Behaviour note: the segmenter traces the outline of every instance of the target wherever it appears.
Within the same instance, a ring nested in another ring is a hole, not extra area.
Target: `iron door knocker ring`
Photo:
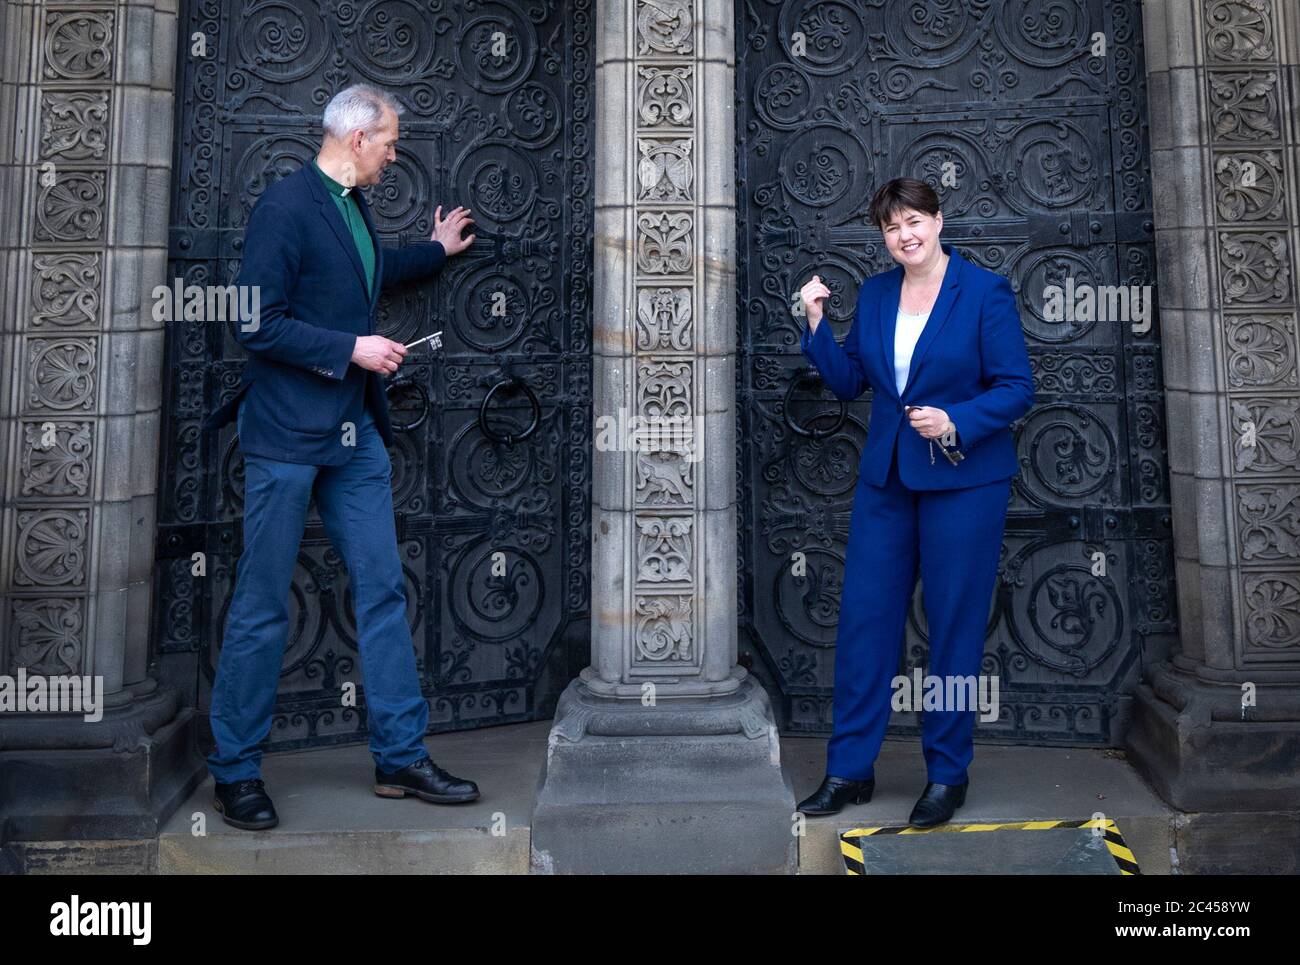
[[[479,427],[483,435],[494,442],[510,445],[523,441],[533,434],[540,424],[541,409],[539,401],[531,388],[521,378],[510,376],[494,384],[485,395],[478,414]],[[503,389],[516,389],[523,389],[527,396],[532,410],[532,420],[523,432],[517,435],[513,433],[499,434],[489,427],[486,417],[487,408],[494,394]]]
[[[389,380],[385,387],[385,395],[389,398],[390,418],[390,423],[395,430],[406,432],[412,431],[420,426],[428,418],[431,408],[431,402],[428,391],[424,385],[415,378],[414,374],[405,374]],[[391,395],[395,389],[400,393],[404,391],[408,392],[412,390],[419,398],[419,415],[413,422],[403,423],[396,421],[393,417],[393,407]]]
[[[844,424],[847,414],[847,406],[842,400],[838,400],[839,412],[835,422],[829,429],[819,430],[804,427],[796,423],[790,413],[792,396],[795,388],[798,384],[811,378],[821,381],[820,375],[810,368],[804,368],[797,371],[792,378],[786,391],[782,409],[782,416],[788,427],[797,435],[817,440],[826,438],[835,434]]]

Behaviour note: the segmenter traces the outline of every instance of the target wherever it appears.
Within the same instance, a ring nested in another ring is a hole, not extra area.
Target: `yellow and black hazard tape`
[[[1123,875],[1141,875],[1138,864],[1132,851],[1126,844],[1115,822],[1106,818],[1068,821],[1034,821],[1003,823],[947,824],[921,829],[905,826],[893,826],[849,829],[840,834],[841,850],[848,874],[857,875],[865,874],[863,854],[856,840],[871,835],[903,835],[954,832],[972,832],[1002,830],[1035,830],[1069,828],[1099,828],[1109,851]]]

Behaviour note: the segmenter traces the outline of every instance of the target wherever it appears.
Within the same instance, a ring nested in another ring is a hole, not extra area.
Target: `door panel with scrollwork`
[[[1103,744],[1117,742],[1147,641],[1165,642],[1174,631],[1175,610],[1158,318],[1134,325],[1116,313],[1100,320],[1048,311],[1048,286],[1138,291],[1155,284],[1140,5],[1130,0],[736,0],[740,363],[738,370],[743,576],[741,589],[742,657],[769,687],[786,732],[825,733],[830,729],[835,633],[840,606],[871,607],[869,589],[841,584],[856,472],[870,413],[870,393],[841,410],[797,348],[803,321],[790,311],[799,287],[816,271],[832,289],[827,318],[842,341],[862,278],[895,266],[865,211],[875,188],[896,176],[922,177],[940,192],[945,238],[972,260],[1013,280],[1037,386],[1037,404],[1014,428],[1022,470],[1013,489],[997,590],[990,604],[983,671],[1000,679],[1001,718],[978,725],[981,738]],[[900,673],[925,665],[924,587],[918,586],[900,656]],[[918,717],[900,713],[893,733],[917,733]]]
[[[299,168],[318,148],[321,110],[332,95],[353,82],[366,81],[392,92],[404,105],[396,161],[367,195],[386,245],[429,238],[435,206],[472,208],[477,242],[434,279],[383,295],[375,331],[404,343],[441,329],[442,349],[414,348],[388,388],[396,438],[389,450],[400,556],[407,581],[407,614],[434,731],[550,717],[558,694],[587,659],[589,594],[591,177],[592,13],[590,0],[501,0],[473,5],[437,0],[238,0],[182,2],[170,274],[189,286],[232,282],[249,213],[266,186]],[[237,388],[246,356],[224,324],[174,322],[168,330],[158,537],[156,651],[171,673],[195,675],[199,708],[206,710],[242,542],[243,472],[233,424],[205,436],[198,423]],[[365,739],[365,705],[350,580],[312,505],[289,595],[290,624],[269,748],[285,749]],[[340,700],[346,682],[362,683],[356,708]],[[206,573],[196,576],[193,554],[205,553]]]

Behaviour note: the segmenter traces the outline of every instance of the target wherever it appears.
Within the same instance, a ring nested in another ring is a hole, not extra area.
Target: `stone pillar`
[[[4,38],[0,111],[0,173],[6,216],[0,220],[3,296],[0,314],[0,494],[0,674],[102,676],[105,699],[102,721],[86,722],[80,714],[0,713],[0,840],[148,837],[204,773],[193,747],[191,716],[176,692],[151,678],[149,642],[164,332],[152,318],[151,290],[166,279],[177,19],[174,1],[70,2],[0,2]]]
[[[1131,756],[1169,803],[1185,811],[1268,811],[1300,808],[1300,347],[1297,342],[1296,252],[1300,244],[1300,8],[1291,0],[1144,0],[1160,298],[1169,422],[1171,482],[1181,645],[1171,659],[1154,667],[1138,691],[1129,741]],[[1263,837],[1267,821],[1260,814],[1251,828],[1252,841]],[[1295,840],[1295,814],[1275,816]]]
[[[732,0],[606,0],[598,5],[596,84],[598,157],[595,186],[594,457],[592,549],[592,663],[559,699],[532,827],[536,871],[794,871],[797,852],[792,832],[793,792],[780,770],[778,735],[766,692],[737,663],[735,416],[735,300],[734,9]],[[627,447],[626,433],[638,420],[656,436]],[[672,433],[674,425],[690,428],[689,437]]]

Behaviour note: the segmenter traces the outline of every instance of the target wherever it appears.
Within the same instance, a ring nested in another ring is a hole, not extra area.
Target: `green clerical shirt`
[[[373,242],[352,189],[344,186],[328,176],[313,159],[312,164],[334,201],[345,224],[350,230],[364,269],[367,283],[367,296],[373,292],[375,261],[375,251]]]

